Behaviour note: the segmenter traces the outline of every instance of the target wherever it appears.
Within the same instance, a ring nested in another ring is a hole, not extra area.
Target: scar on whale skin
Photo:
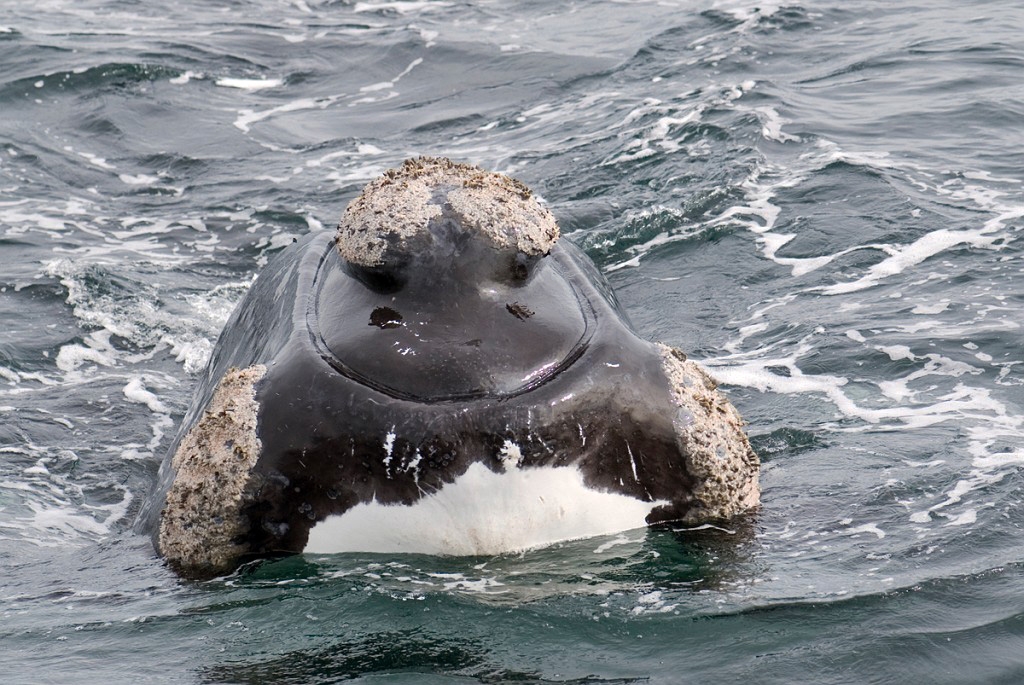
[[[285,554],[355,551],[484,554],[515,552],[564,540],[670,521],[693,523],[734,516],[759,505],[759,462],[746,437],[741,417],[705,370],[679,350],[637,337],[601,274],[581,250],[559,238],[556,220],[523,183],[445,159],[417,158],[381,175],[347,206],[336,233],[315,232],[272,257],[226,325],[140,521],[171,568],[184,577],[203,578],[229,573],[245,560]]]

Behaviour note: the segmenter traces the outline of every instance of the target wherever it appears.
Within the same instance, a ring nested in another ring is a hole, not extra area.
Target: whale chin
[[[588,487],[579,469],[571,466],[524,469],[514,467],[495,472],[479,462],[475,462],[455,481],[407,506],[383,504],[377,501],[361,503],[341,515],[327,517],[311,529],[304,552],[317,554],[355,552],[384,553],[412,553],[453,556],[486,556],[520,552],[566,541],[616,533],[645,526],[651,509],[668,501],[645,502],[623,494],[596,491]]]

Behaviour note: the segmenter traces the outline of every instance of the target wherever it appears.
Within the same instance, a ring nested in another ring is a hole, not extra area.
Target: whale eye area
[[[509,277],[512,283],[516,285],[520,285],[526,282],[530,274],[530,258],[520,251],[513,257],[509,266]]]
[[[373,267],[367,267],[346,262],[343,268],[347,273],[372,291],[381,294],[393,294],[402,290],[406,285],[408,278],[406,271],[407,264],[403,262],[396,262],[392,264]]]
[[[381,329],[393,329],[403,326],[403,318],[401,314],[395,310],[389,307],[377,307],[371,313],[368,325],[377,327]]]
[[[516,282],[522,282],[526,280],[529,274],[528,269],[526,265],[518,262],[514,262],[511,268],[511,273],[512,279]]]

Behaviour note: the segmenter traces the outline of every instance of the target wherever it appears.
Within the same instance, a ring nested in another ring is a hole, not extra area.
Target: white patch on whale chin
[[[339,516],[330,517],[312,527],[304,552],[317,554],[350,552],[405,553],[462,556],[514,553],[559,542],[619,532],[644,527],[651,509],[666,502],[646,502],[621,494],[596,491],[587,487],[576,467],[556,467],[513,469],[498,474],[476,461],[454,482],[408,506],[361,503]]]

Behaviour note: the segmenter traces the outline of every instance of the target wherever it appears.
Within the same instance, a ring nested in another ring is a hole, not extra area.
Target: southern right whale
[[[733,516],[759,504],[759,462],[743,431],[741,418],[707,373],[681,351],[637,337],[603,277],[581,250],[561,240],[552,214],[517,180],[445,159],[417,158],[373,180],[348,207],[335,234],[316,232],[278,254],[268,263],[227,324],[189,412],[162,466],[158,489],[142,515],[160,553],[181,576],[200,578],[227,573],[248,559],[291,553],[358,551],[490,555],[668,521],[699,522]]]

